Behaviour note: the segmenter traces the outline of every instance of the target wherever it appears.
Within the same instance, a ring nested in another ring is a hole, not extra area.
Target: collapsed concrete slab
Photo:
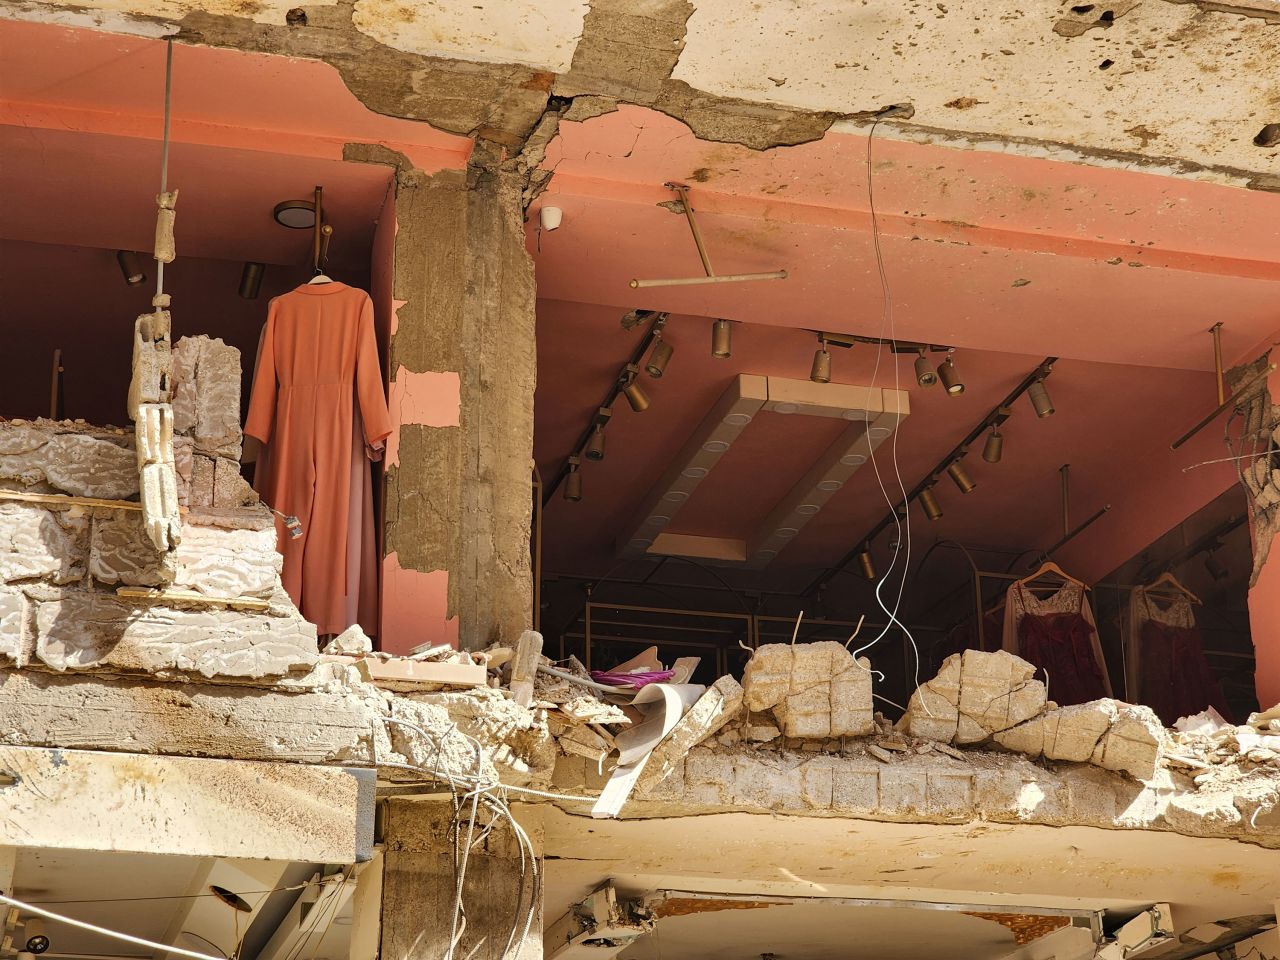
[[[716,681],[681,719],[667,738],[662,741],[653,752],[638,782],[642,784],[659,780],[679,764],[690,750],[715,734],[740,712],[744,698],[744,689],[732,677],[726,676]]]
[[[874,731],[870,664],[866,659],[856,660],[842,644],[832,641],[796,645],[768,644],[757,648],[744,670],[743,703],[752,714],[770,713],[784,736],[821,738],[866,735]]]
[[[971,744],[983,742],[998,732],[1015,726],[1039,714],[1046,706],[1047,694],[1043,683],[1033,679],[1035,666],[1005,651],[987,652],[967,650],[947,658],[935,678],[920,686],[911,697],[907,711],[898,725],[913,735],[938,741]]]

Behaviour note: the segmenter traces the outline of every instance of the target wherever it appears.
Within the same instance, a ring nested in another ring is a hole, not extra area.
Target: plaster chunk
[[[140,476],[140,495],[145,532],[157,551],[167,551],[173,549],[181,540],[181,525],[177,495],[176,474],[172,463],[148,463],[142,468]]]
[[[183,527],[183,539],[175,551],[176,585],[213,597],[270,597],[279,581],[283,559],[276,549],[276,538],[274,528],[263,530],[231,530],[188,523]]]
[[[240,425],[241,391],[241,352],[218,339],[198,336],[181,338],[173,348],[172,378],[173,382],[174,427],[178,433],[191,436],[196,451],[239,461],[242,450],[242,435]]]
[[[88,518],[81,512],[49,510],[34,504],[0,501],[0,583],[44,578],[60,585],[77,580],[84,576],[87,547]]]
[[[315,627],[302,620],[217,608],[186,610],[147,604],[135,604],[107,593],[65,593],[61,599],[39,603],[36,612],[36,659],[54,670],[110,669],[159,674],[199,674],[207,677],[258,678],[283,675],[312,667],[317,662]]]
[[[144,521],[140,512],[121,510],[97,511],[93,519],[89,555],[89,572],[94,579],[105,584],[121,584],[137,586],[161,586],[172,582],[174,578],[174,566],[171,554],[158,552],[147,536]]]
[[[18,666],[25,665],[24,625],[26,616],[26,601],[22,592],[16,589],[0,586],[0,658],[8,659]]]
[[[1044,684],[1033,679],[1034,665],[1005,651],[987,652],[968,650],[947,658],[936,677],[917,689],[900,724],[913,736],[960,744],[980,743],[995,733],[1017,725],[1039,714],[1048,702]]]
[[[821,738],[866,735],[874,731],[870,665],[866,658],[856,662],[842,644],[831,641],[799,645],[769,644],[758,648],[744,670],[744,705],[752,712],[771,711],[783,735],[789,737]]]
[[[133,450],[108,441],[76,434],[59,434],[51,438],[36,454],[41,472],[49,484],[70,495],[110,499],[135,499],[139,492],[138,468]]]

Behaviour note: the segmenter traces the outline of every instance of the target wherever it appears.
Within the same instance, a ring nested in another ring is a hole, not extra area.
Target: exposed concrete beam
[[[0,746],[0,776],[7,774],[17,782],[0,790],[0,844],[41,847],[217,857],[235,857],[353,864],[371,856],[375,776],[373,771],[308,766]]]

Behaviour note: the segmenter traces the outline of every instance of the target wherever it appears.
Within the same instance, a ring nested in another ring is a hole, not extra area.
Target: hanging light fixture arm
[[[781,270],[764,273],[721,275],[715,274],[689,198],[687,185],[673,182],[668,182],[663,185],[677,194],[683,212],[689,225],[704,271],[704,277],[647,280],[631,279],[630,286],[634,289],[661,286],[675,286],[777,279],[787,279],[787,270]]]
[[[1225,400],[1225,395],[1223,361],[1221,337],[1221,330],[1224,322],[1218,321],[1210,329],[1213,338],[1217,401],[1220,406]]]
[[[1193,427],[1170,445],[1171,450],[1176,450],[1205,428],[1220,415],[1238,403],[1242,397],[1277,369],[1277,363],[1271,363],[1256,373],[1242,384],[1235,392]]]

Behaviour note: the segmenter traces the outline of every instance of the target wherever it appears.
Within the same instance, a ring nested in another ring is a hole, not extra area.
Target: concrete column
[[[398,428],[388,446],[384,516],[382,646],[398,653],[417,643],[449,641],[470,650],[498,641],[513,642],[531,623],[532,588],[529,549],[535,347],[535,292],[532,262],[525,249],[521,197],[523,178],[502,168],[496,148],[478,143],[467,170],[401,171],[397,178],[394,289],[395,312],[390,339],[390,405]]]
[[[1254,498],[1252,513],[1252,538],[1255,556],[1254,572],[1248,599],[1251,633],[1255,651],[1255,681],[1259,705],[1264,710],[1280,702],[1280,543],[1276,536],[1280,526],[1280,471],[1275,471],[1272,463],[1273,471],[1268,478],[1261,467],[1255,468],[1250,483]],[[1280,439],[1280,369],[1268,378],[1268,396],[1262,406],[1263,423],[1260,430],[1272,430],[1274,439]],[[1280,349],[1270,352],[1271,359],[1280,358]]]
[[[453,806],[446,802],[394,798],[388,804],[384,821],[385,859],[383,886],[381,960],[436,960],[446,955],[453,926],[455,883],[452,840],[448,834]],[[499,827],[470,851],[463,886],[466,927],[454,956],[471,960],[502,960],[514,925],[519,924],[509,960],[539,960],[542,956],[542,901],[531,870],[522,871],[519,849],[509,827]],[[541,831],[522,823],[530,834],[539,855],[537,867],[541,871]],[[527,936],[521,939],[532,895],[534,912]]]

